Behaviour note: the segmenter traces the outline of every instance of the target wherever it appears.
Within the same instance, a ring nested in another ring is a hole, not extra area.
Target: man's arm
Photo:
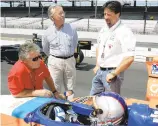
[[[93,70],[93,71],[95,75],[98,70],[100,66],[98,64],[98,58],[99,50],[97,46],[96,49],[96,65],[94,69]]]
[[[130,57],[125,57],[120,64],[112,73],[116,75],[118,75],[122,72],[126,70],[132,63],[134,60],[134,56],[128,56]]]
[[[78,35],[76,29],[73,29],[74,34],[73,39],[73,43],[75,43],[74,46],[75,50],[74,55],[75,58],[78,58],[78,52],[79,54],[78,45]]]
[[[48,86],[52,92],[56,91],[56,89],[54,85],[54,82],[51,76],[47,77],[46,76],[45,80]]]
[[[122,52],[123,59],[119,66],[118,66],[114,72],[114,74],[118,75],[122,72],[126,70],[131,64],[134,60],[135,51],[136,43],[136,39],[134,35],[130,29],[125,29],[123,36],[120,36],[120,40],[121,44]]]
[[[122,50],[122,54],[120,56],[122,57],[122,61],[121,62],[117,68],[115,70],[108,74],[106,78],[107,82],[110,82],[112,78],[113,78],[118,75],[122,72],[126,70],[131,64],[134,60],[135,50],[136,43],[136,39],[131,30],[126,29],[125,31],[126,31],[122,36],[118,36],[120,37],[120,42]]]
[[[37,90],[32,90],[24,89],[24,90],[17,94],[18,95],[12,95],[17,98],[28,97],[51,97],[52,95],[52,93],[48,90],[43,89]]]
[[[98,72],[97,71],[100,67],[98,63],[98,59],[99,51],[99,45],[101,42],[99,35],[100,36],[100,32],[98,37],[97,40],[96,53],[96,65],[94,69],[93,70],[94,73]]]
[[[125,57],[117,68],[113,71],[111,73],[107,74],[106,79],[107,82],[111,82],[111,81],[114,77],[118,75],[122,72],[126,70],[132,63],[134,60],[134,56],[128,56],[130,57]]]
[[[54,85],[54,82],[51,76],[47,77],[46,76],[45,80],[47,84],[56,98],[62,99],[66,99],[66,97],[62,94],[57,91]]]
[[[100,67],[99,66],[97,60],[98,62],[98,54],[99,54],[98,50],[99,52],[98,47],[96,47],[96,66]]]
[[[65,96],[61,94],[57,91],[56,91],[53,80],[51,76],[47,77],[46,76],[45,80],[47,84],[51,90],[51,91],[45,89],[35,90],[27,90],[25,89],[16,95],[12,95],[17,98],[24,97],[52,97],[53,95],[54,94],[56,98],[65,99]]]
[[[17,94],[18,95],[12,95],[17,98],[24,97],[33,97],[33,91],[35,90],[23,90],[23,91]]]
[[[78,42],[78,35],[76,29],[74,29],[74,32],[73,41],[75,44],[75,48],[77,48]]]

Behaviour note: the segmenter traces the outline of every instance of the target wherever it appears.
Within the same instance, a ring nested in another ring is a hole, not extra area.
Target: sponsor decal
[[[149,90],[150,88],[150,92],[154,94],[158,94],[158,84],[151,84]]]
[[[154,74],[158,75],[158,63],[156,64],[152,64],[152,69],[151,73]]]
[[[158,111],[154,111],[154,113],[151,113],[150,117],[153,118],[153,122],[156,123],[158,123]]]

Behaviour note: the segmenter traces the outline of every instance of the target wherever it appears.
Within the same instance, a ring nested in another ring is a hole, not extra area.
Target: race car
[[[15,98],[10,95],[1,95],[1,111],[0,109],[1,116],[1,126],[54,126],[52,125],[59,126],[80,126],[84,125],[89,126],[116,126],[114,125],[121,126],[158,126],[158,100],[145,101],[134,99],[124,99],[119,95],[115,93],[111,92],[104,92],[96,96],[90,96],[75,98],[71,101],[63,100],[59,100],[52,98],[31,97],[27,98]]]
[[[118,94],[110,93],[104,93],[99,96],[91,97],[92,99],[92,103],[95,102],[95,105],[86,105],[77,101],[76,100],[72,102],[65,100],[59,100],[52,98],[39,98],[41,97],[33,98],[15,98],[10,95],[5,95],[1,96],[2,106],[1,113],[3,118],[4,114],[6,117],[11,116],[15,117],[18,119],[17,120],[21,119],[25,121],[27,123],[32,123],[32,122],[40,124],[47,126],[55,125],[56,126],[62,126],[60,125],[69,126],[90,125],[98,126],[94,124],[99,124],[100,121],[103,124],[103,118],[108,117],[106,121],[112,121],[116,123],[121,123],[123,119],[124,111],[126,109],[126,105],[124,101]],[[111,112],[115,111],[114,113],[108,116],[107,117],[107,113],[105,113],[105,107],[101,108],[95,108],[96,103],[99,107],[99,103],[101,99],[102,100],[104,99],[104,103],[108,103],[109,105],[118,106],[120,106],[115,108],[113,107],[109,107],[109,108]],[[12,123],[10,119],[6,122],[1,121],[6,125],[10,123]],[[7,105],[5,101],[7,99],[8,103]],[[17,121],[17,124],[22,122],[20,121]],[[124,106],[122,109],[122,105]],[[108,100],[105,99],[106,97]],[[23,124],[25,124],[24,121]],[[100,120],[99,122],[98,119]]]
[[[10,63],[13,64],[18,60],[18,52],[20,45],[21,44],[14,44],[12,45],[1,45],[1,59],[4,60],[5,60]],[[76,67],[83,61],[84,57],[84,55],[81,49],[86,50],[91,50],[91,41],[83,41],[79,40],[78,43],[76,50],[74,54],[74,56],[76,60]],[[43,52],[42,47],[42,40],[37,36],[38,35],[34,33],[33,35],[32,42],[33,42],[38,45],[41,49],[41,54],[46,64],[47,62],[47,58],[48,58],[46,54]]]
[[[148,73],[149,79],[147,85],[146,101],[130,98],[126,99],[117,94],[113,92],[103,92],[96,96],[87,96],[83,97],[75,98],[70,101],[66,100],[59,100],[52,98],[43,98],[39,97],[35,98],[34,97],[22,98],[15,98],[10,95],[1,95],[1,107],[0,111],[1,115],[1,125],[4,126],[43,126],[41,125],[48,126],[78,126],[82,125],[103,126],[111,126],[115,125],[132,126],[158,126],[158,56],[153,57],[148,57],[148,61],[146,63],[148,69]]]
[[[36,98],[32,97],[24,98],[15,98],[10,95],[1,95],[1,110],[0,108],[2,126],[43,126],[79,126],[83,125],[100,126],[112,126],[116,125],[125,126],[158,126],[158,91],[156,87],[158,87],[158,57],[149,57],[150,60],[146,63],[148,70],[149,80],[152,79],[152,81],[148,81],[147,88],[146,101],[130,98],[124,98],[117,94],[113,92],[103,92],[100,94],[95,96],[91,96],[79,97],[67,100],[59,100],[52,98],[42,98],[38,97]],[[69,94],[70,97],[73,94]]]

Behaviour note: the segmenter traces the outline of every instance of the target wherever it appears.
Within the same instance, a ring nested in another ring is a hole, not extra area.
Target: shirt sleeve
[[[100,35],[98,35],[97,40],[97,44],[99,48],[99,44],[101,43]]]
[[[48,36],[44,35],[42,37],[42,45],[43,51],[48,57],[49,53],[49,49],[50,51],[49,46],[50,48],[49,44],[48,39],[47,41],[47,37]]]
[[[73,41],[75,44],[75,48],[77,48],[78,40],[78,35],[76,29],[74,29],[74,32]]]
[[[72,31],[73,35],[73,42],[74,48],[77,48],[78,40],[78,36],[76,28],[74,25],[69,24],[68,26],[69,26]]]
[[[9,72],[8,79],[8,86],[9,90],[12,95],[16,95],[20,93],[20,92],[24,90],[24,86],[25,84],[23,83],[26,83],[22,81],[24,80],[22,75],[20,76],[17,75],[11,72],[10,74]]]
[[[134,35],[131,30],[127,30],[123,36],[122,35],[120,42],[121,40],[121,45],[122,51],[124,56],[134,56],[135,54],[136,39]]]
[[[49,70],[46,65],[42,60],[41,63],[41,67],[44,72],[44,76],[47,78],[48,77],[50,77],[50,73]]]

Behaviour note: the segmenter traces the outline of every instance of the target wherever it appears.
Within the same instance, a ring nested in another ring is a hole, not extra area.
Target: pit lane
[[[140,99],[145,99],[146,87],[148,77],[145,63],[135,62],[131,65],[131,66],[125,73],[125,78],[121,91],[121,95],[125,97],[130,97]],[[77,70],[77,77],[75,90],[75,96],[84,96],[89,95],[90,90],[91,86],[91,82],[93,77],[94,77],[93,71],[92,71],[95,65],[95,58],[85,58]],[[8,73],[12,66],[13,65],[9,64],[5,61],[1,61],[1,94],[3,95],[10,94],[7,85],[7,77]]]

